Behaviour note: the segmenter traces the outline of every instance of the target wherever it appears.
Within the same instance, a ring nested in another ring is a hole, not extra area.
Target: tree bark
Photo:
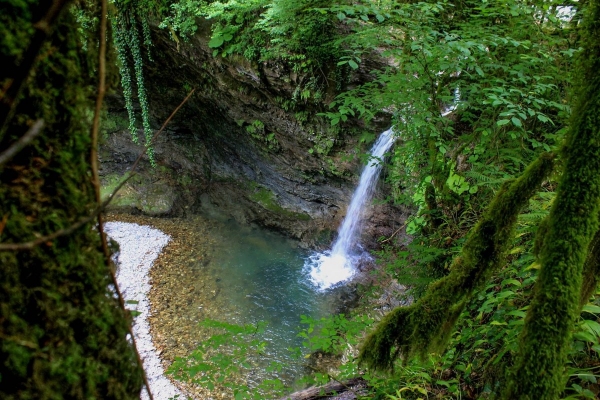
[[[5,248],[0,254],[0,399],[138,399],[141,387],[142,377],[131,343],[126,338],[129,320],[119,305],[110,286],[110,274],[104,259],[99,234],[91,221],[68,233],[23,250]],[[5,99],[11,107],[0,142],[0,154],[8,154],[0,168],[0,242],[4,245],[26,243],[68,228],[92,213],[97,206],[91,176],[90,99],[95,89],[90,78],[93,66],[87,65],[79,40],[78,26],[73,14],[67,10],[61,14],[51,34],[41,44],[36,42],[34,25],[47,11],[47,1],[4,1],[0,17],[0,65],[15,67],[0,70],[0,89],[15,84],[14,68],[26,68],[21,74],[25,76],[18,98]],[[42,130],[24,146],[14,147],[38,121],[44,121]],[[30,44],[35,42],[40,48],[34,63],[24,65]]]
[[[573,115],[564,150],[564,167],[553,206],[546,225],[546,232],[539,252],[540,270],[533,299],[529,308],[521,337],[515,367],[504,395],[506,399],[550,400],[559,398],[567,380],[566,371],[571,333],[580,310],[583,271],[590,243],[598,230],[598,217],[600,210],[600,73],[600,1],[592,0],[588,4],[583,27],[583,50],[579,56],[579,82],[578,101],[573,110]]]

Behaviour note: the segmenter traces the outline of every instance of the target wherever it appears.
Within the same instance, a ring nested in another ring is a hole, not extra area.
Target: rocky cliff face
[[[154,146],[158,166],[153,170],[146,159],[142,164],[139,173],[115,200],[115,206],[154,215],[181,215],[187,213],[216,210],[245,223],[254,223],[280,231],[308,245],[321,241],[328,245],[344,214],[360,172],[359,154],[367,149],[359,146],[356,134],[362,130],[377,132],[385,128],[385,120],[369,128],[357,124],[352,128],[331,127],[329,121],[316,115],[335,96],[335,85],[333,81],[314,99],[299,90],[306,90],[308,77],[301,76],[276,64],[254,65],[243,59],[214,57],[207,44],[211,28],[204,23],[197,35],[188,43],[172,41],[167,31],[154,30],[153,63],[147,63],[145,72],[154,128],[158,128],[192,88],[196,88],[195,94],[178,113]],[[107,191],[129,167],[142,150],[142,146],[133,144],[125,128],[126,113],[119,95],[108,98],[109,117],[101,151],[103,182]],[[391,235],[404,221],[404,213],[387,205],[376,205],[369,210],[366,231],[367,245],[373,246],[375,238]],[[348,85],[365,78],[358,73],[346,80]]]

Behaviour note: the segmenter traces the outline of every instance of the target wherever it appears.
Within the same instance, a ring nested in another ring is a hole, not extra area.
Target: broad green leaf
[[[497,294],[497,297],[501,299],[511,296],[515,294],[512,290],[503,290]]]
[[[515,310],[508,313],[507,314],[507,315],[520,317],[523,318],[526,316],[526,312],[518,310]]]
[[[574,375],[581,379],[583,381],[594,383],[597,383],[597,379],[596,376],[590,373],[579,373]]]
[[[221,46],[224,42],[224,40],[222,36],[216,36],[218,37],[213,37],[209,42],[208,44],[210,48],[217,48]]]
[[[580,340],[584,342],[592,343],[596,343],[596,338],[591,333],[587,332],[576,332],[573,336],[576,340]]]
[[[537,116],[538,119],[542,122],[548,122],[549,120],[550,119],[542,114],[538,113]]]
[[[581,324],[581,327],[588,332],[589,332],[599,338],[600,338],[600,325],[598,322],[591,320],[583,320]]]
[[[599,306],[592,304],[586,304],[582,309],[582,311],[594,314],[600,314],[600,306]]]

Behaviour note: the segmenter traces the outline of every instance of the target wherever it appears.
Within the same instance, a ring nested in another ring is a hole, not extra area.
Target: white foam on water
[[[309,278],[312,283],[322,289],[326,289],[341,281],[349,280],[354,275],[355,271],[351,261],[346,258],[343,254],[333,254],[329,251],[322,253],[315,253],[309,257],[309,262],[312,266],[309,273]]]

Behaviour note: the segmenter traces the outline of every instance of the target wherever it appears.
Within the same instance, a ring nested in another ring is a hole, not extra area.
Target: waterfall
[[[338,231],[338,236],[331,250],[311,255],[307,261],[310,272],[310,280],[321,289],[326,289],[353,276],[355,272],[355,266],[367,255],[362,249],[358,240],[361,230],[361,216],[365,205],[369,203],[372,197],[382,165],[381,161],[385,153],[389,150],[395,139],[392,127],[380,135],[370,152],[371,158],[368,164],[363,168],[358,186],[354,193],[342,224]]]

